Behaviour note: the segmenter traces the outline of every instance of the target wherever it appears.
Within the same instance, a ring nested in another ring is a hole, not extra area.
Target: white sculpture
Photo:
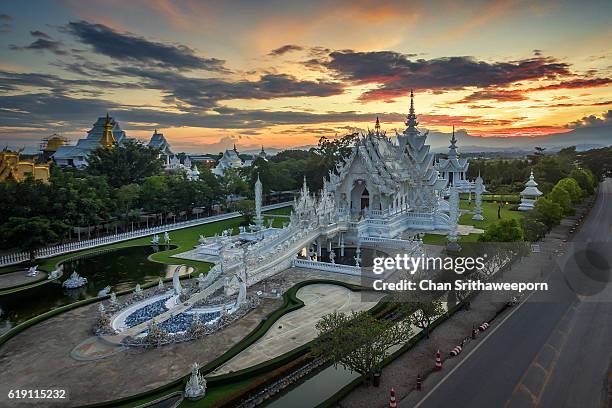
[[[107,296],[110,292],[111,288],[110,286],[106,286],[98,292],[97,297],[102,297]]]
[[[356,254],[354,258],[356,267],[360,267],[361,257],[361,250],[359,246],[356,249]]]
[[[458,234],[457,229],[459,214],[459,197],[458,190],[454,187],[450,187],[450,195],[449,199],[450,203],[450,213],[449,213],[451,225],[451,229],[447,237],[449,243],[446,247],[450,250],[456,251],[460,249],[458,242]]]
[[[167,230],[166,232],[165,230],[164,235],[164,241],[167,245],[168,244],[171,242],[171,239]]]
[[[482,210],[481,206],[482,200],[481,196],[484,191],[484,187],[483,180],[479,174],[475,182],[475,195],[476,193],[475,202],[475,207],[474,214],[472,218],[474,220],[482,221],[484,219],[482,214]]]
[[[58,279],[61,275],[63,270],[63,265],[60,265],[60,266],[50,273],[48,277],[49,280],[54,280]]]
[[[256,214],[255,218],[256,230],[260,230],[263,224],[262,209],[262,184],[258,174],[256,183],[254,187],[255,197],[255,204]]]
[[[158,234],[156,234],[152,237],[151,242],[151,244],[154,245],[158,245],[159,243],[160,238]]]
[[[37,267],[38,269],[38,265],[33,265],[35,266],[29,267],[27,272],[26,275],[28,277],[34,277],[38,274]]]
[[[180,296],[182,293],[182,288],[180,283],[179,274],[179,273],[181,266],[179,265],[175,270],[173,276],[173,286],[174,294]]]
[[[184,394],[187,399],[193,400],[197,400],[202,398],[205,396],[207,384],[206,379],[202,378],[199,372],[199,366],[196,361],[192,366],[191,371],[191,375],[186,385]]]
[[[134,293],[138,296],[142,294],[142,290],[140,284],[137,283],[135,287]]]
[[[163,282],[162,278],[160,278],[158,284],[158,290],[165,290],[164,282]]]
[[[117,305],[118,302],[117,299],[115,292],[112,292],[110,295],[110,301],[111,305]]]
[[[73,272],[69,278],[65,281],[63,282],[62,286],[65,288],[70,289],[74,289],[80,287],[81,287],[87,284],[87,278],[83,277],[80,276],[77,272]]]
[[[329,256],[330,262],[333,264],[335,264],[335,253],[332,249],[332,251],[330,251]]]

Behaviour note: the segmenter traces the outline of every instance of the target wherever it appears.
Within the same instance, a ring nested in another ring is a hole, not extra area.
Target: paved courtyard
[[[349,313],[353,311],[357,312],[367,310],[373,307],[383,295],[377,294],[368,297],[367,301],[362,301],[360,292],[354,292],[342,286],[327,284],[313,284],[301,288],[297,293],[297,297],[305,303],[303,307],[280,318],[261,339],[214,372],[214,375],[228,373],[246,368],[274,358],[292,350],[314,339],[317,333],[315,326],[321,317],[334,311]]]
[[[47,273],[42,271],[38,271],[38,275],[31,277],[26,276],[26,270],[21,271],[13,272],[0,275],[0,290],[23,284],[31,283],[44,280],[47,278]]]

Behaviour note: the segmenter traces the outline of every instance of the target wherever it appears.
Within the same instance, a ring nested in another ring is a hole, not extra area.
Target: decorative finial
[[[455,127],[453,124],[452,129],[452,131],[451,142],[454,146],[457,141],[455,137]]]
[[[380,129],[380,125],[379,118],[377,115],[376,120],[375,127],[376,133],[379,133]]]

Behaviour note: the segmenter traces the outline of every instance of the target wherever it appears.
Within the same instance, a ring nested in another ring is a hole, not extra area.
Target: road
[[[493,327],[488,336],[480,341],[472,352],[437,383],[430,386],[416,404],[410,398],[399,403],[401,408],[468,407],[504,408],[525,407],[562,408],[606,408],[609,398],[606,394],[608,379],[612,374],[612,286],[609,274],[612,263],[612,179],[606,179],[600,186],[596,203],[580,229],[573,237],[567,247],[574,247],[560,261],[560,270],[550,271],[546,279],[551,289],[547,292],[536,292]],[[585,245],[590,252],[584,257]]]

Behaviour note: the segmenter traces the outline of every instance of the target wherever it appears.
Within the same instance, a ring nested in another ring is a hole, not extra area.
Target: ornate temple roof
[[[531,170],[530,177],[528,181],[527,181],[525,185],[526,185],[525,189],[519,194],[522,196],[531,196],[538,197],[542,195],[543,193],[537,188],[538,184],[535,180],[534,177],[533,170]]]
[[[435,166],[438,171],[443,172],[467,172],[469,165],[469,161],[465,158],[460,158],[459,155],[456,144],[457,140],[455,136],[454,125],[450,142],[449,151],[447,155],[448,159],[441,159],[437,162]]]
[[[342,162],[336,165],[336,171],[331,173],[328,188],[331,192],[347,175],[352,163],[357,157],[361,159],[369,175],[382,193],[391,194],[397,191],[399,181],[408,181],[414,184],[428,185],[437,188],[442,188],[444,180],[438,178],[438,173],[433,166],[433,155],[430,151],[430,146],[426,144],[427,133],[423,134],[417,129],[417,121],[414,106],[414,96],[411,90],[411,101],[410,110],[406,122],[407,127],[402,134],[397,134],[398,144],[396,144],[380,130],[380,121],[377,117],[375,131],[369,131],[357,140],[349,157]]]

